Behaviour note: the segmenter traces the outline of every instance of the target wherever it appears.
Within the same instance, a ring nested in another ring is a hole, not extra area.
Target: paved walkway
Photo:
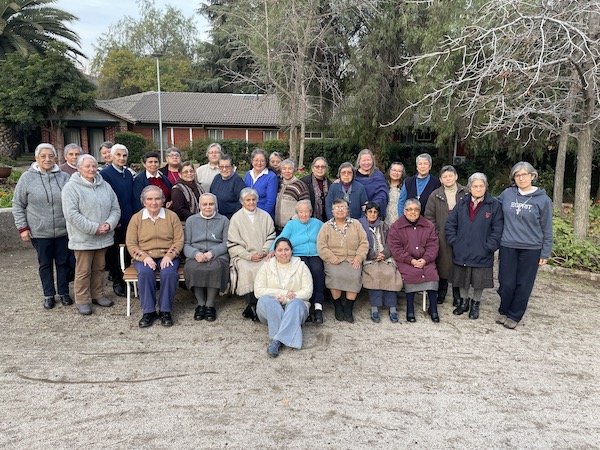
[[[451,316],[451,304],[442,305],[440,325],[419,314],[415,324],[371,323],[364,295],[360,297],[355,325],[335,322],[331,306],[327,304],[325,325],[306,324],[302,351],[284,350],[277,360],[266,356],[266,326],[241,319],[242,301],[233,297],[221,299],[216,323],[194,322],[191,293],[179,289],[174,315],[175,326],[167,330],[159,325],[144,330],[138,329],[139,305],[135,303],[133,316],[127,319],[123,298],[111,309],[98,309],[89,317],[78,316],[72,307],[43,311],[34,251],[28,251],[1,254],[0,275],[2,314],[0,364],[1,407],[0,418],[0,447],[29,449],[68,448],[438,448],[591,448],[600,446],[600,297],[598,285],[545,273],[539,277],[524,323],[513,332],[493,323],[498,300],[494,291],[485,291],[480,320]]]

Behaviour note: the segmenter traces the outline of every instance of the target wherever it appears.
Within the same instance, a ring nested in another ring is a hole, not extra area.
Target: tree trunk
[[[591,180],[593,153],[593,145],[594,127],[592,123],[587,123],[579,134],[576,175],[575,195],[574,204],[574,219],[573,223],[575,236],[581,239],[586,238],[589,224],[589,215],[591,184]]]
[[[303,164],[304,159],[305,141],[305,122],[304,120],[301,124],[300,130],[299,143],[299,148],[298,167],[304,167],[304,162]]]
[[[298,145],[298,128],[297,124],[290,124],[289,141],[289,158],[296,161],[296,157]]]
[[[4,156],[12,159],[16,158],[19,145],[18,140],[16,134],[12,128],[4,124],[0,124],[0,156]]]
[[[570,123],[565,122],[562,127],[561,132],[557,155],[557,158],[555,168],[553,195],[553,205],[554,211],[559,213],[562,217],[563,213],[562,202],[563,204],[564,177],[566,156],[570,130]]]

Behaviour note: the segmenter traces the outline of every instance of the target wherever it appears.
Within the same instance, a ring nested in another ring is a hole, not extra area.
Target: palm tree
[[[72,57],[86,56],[76,47],[80,47],[80,38],[75,32],[66,27],[65,22],[76,21],[77,17],[65,11],[50,6],[57,0],[0,0],[0,66],[7,53],[16,52],[25,57],[31,54],[40,53],[45,53],[49,46],[55,42],[59,42],[66,46],[66,54]],[[10,125],[0,123],[0,155],[15,157],[18,149],[18,144],[14,130]]]

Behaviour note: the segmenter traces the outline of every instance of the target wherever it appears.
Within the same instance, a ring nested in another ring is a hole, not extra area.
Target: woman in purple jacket
[[[363,149],[358,154],[355,166],[356,170],[355,176],[355,180],[363,185],[367,194],[368,201],[376,202],[380,208],[380,217],[385,220],[389,196],[389,188],[384,175],[376,166],[374,156],[371,150],[367,149]]]
[[[408,322],[415,322],[414,303],[415,292],[427,291],[429,302],[428,314],[433,322],[439,322],[439,317],[437,309],[437,294],[439,278],[436,267],[436,260],[439,248],[439,243],[435,227],[432,222],[420,215],[421,211],[420,203],[415,197],[405,201],[403,214],[392,226],[388,234],[388,244],[392,255],[403,278],[407,304],[407,313],[406,317]]]

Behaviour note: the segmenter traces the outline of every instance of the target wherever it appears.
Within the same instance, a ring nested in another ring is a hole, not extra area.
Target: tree
[[[0,66],[8,55],[15,52],[24,57],[33,54],[44,54],[53,43],[61,42],[65,47],[65,53],[73,57],[83,54],[77,49],[79,45],[79,36],[74,32],[66,27],[65,22],[76,21],[76,17],[62,10],[48,6],[57,0],[1,0],[0,5]],[[14,129],[0,121],[0,155],[14,157],[18,151],[19,145]],[[17,77],[10,81],[14,83]]]
[[[11,127],[19,127],[26,131],[51,118],[51,126],[60,126],[61,117],[64,113],[76,111],[89,107],[93,104],[95,88],[75,66],[72,60],[64,56],[64,47],[55,50],[51,49],[47,50],[45,55],[34,54],[24,57],[16,53],[8,54],[0,69],[0,122]]]
[[[587,233],[593,151],[593,139],[600,116],[600,89],[598,83],[600,73],[600,2],[593,0],[558,0],[551,2],[528,2],[524,0],[496,0],[487,2],[472,18],[472,23],[462,27],[443,41],[438,50],[408,58],[395,68],[416,79],[433,73],[457,54],[461,62],[453,77],[441,81],[438,86],[402,110],[398,118],[410,111],[419,110],[426,124],[437,110],[447,115],[457,109],[466,120],[465,133],[480,136],[500,132],[510,134],[526,142],[544,135],[559,136],[565,123],[569,123],[574,137],[578,141],[574,226],[576,236],[583,238]],[[574,100],[569,94],[572,88],[576,94]]]

